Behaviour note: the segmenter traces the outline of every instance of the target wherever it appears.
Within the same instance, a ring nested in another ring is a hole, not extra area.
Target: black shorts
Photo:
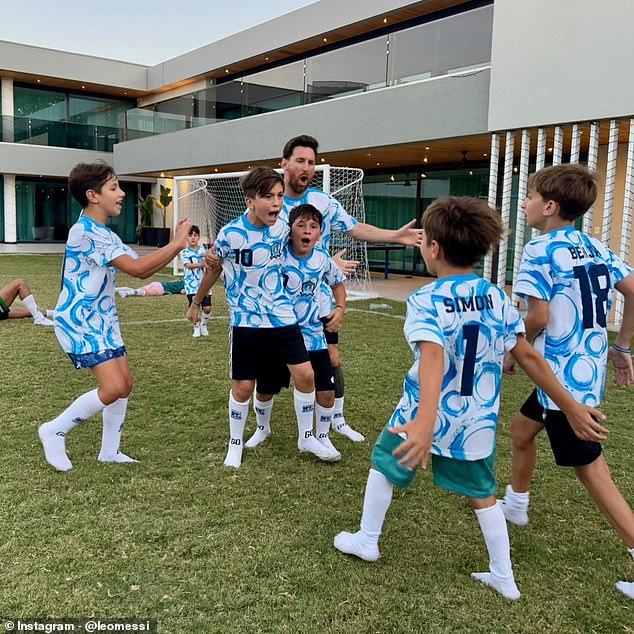
[[[211,307],[212,305],[211,299],[211,295],[206,295],[203,299],[201,303],[202,308],[203,307]],[[193,298],[195,297],[195,294],[188,294],[186,295],[188,302],[188,306],[191,306]]]
[[[338,344],[339,340],[339,336],[338,332],[331,332],[326,329],[329,320],[325,317],[321,317],[320,320],[324,327],[324,332],[326,340],[329,345],[334,344]]]
[[[557,466],[578,467],[593,463],[600,455],[602,450],[600,443],[581,440],[575,434],[564,413],[559,410],[544,409],[539,402],[536,389],[531,394],[520,409],[520,413],[532,420],[545,426]]]
[[[230,361],[231,375],[232,380],[255,380],[259,377],[266,376],[270,368],[275,366],[278,362],[285,365],[297,365],[309,361],[300,329],[298,325],[294,325],[274,328],[264,328],[232,327],[230,331],[230,343],[231,357]]]
[[[335,387],[334,382],[334,374],[330,361],[330,357],[327,349],[307,352],[308,354],[314,374],[315,388],[317,392],[321,392],[334,391]],[[257,378],[256,389],[259,394],[272,395],[277,394],[284,388],[288,388],[290,384],[290,372],[287,366],[278,361]]]

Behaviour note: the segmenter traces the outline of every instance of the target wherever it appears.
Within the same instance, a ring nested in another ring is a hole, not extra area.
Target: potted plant
[[[136,229],[136,235],[138,244],[152,246],[156,246],[156,233],[152,226],[153,222],[154,206],[155,199],[153,195],[148,195],[144,198],[138,198],[137,209],[139,210],[140,222]]]
[[[158,199],[153,199],[162,216],[162,228],[157,228],[157,246],[164,246],[169,243],[170,237],[170,229],[166,227],[166,210],[174,198],[170,195],[171,189],[160,184],[160,195]]]

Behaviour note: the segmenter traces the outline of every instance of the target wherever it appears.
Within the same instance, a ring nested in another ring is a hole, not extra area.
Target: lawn
[[[123,334],[137,385],[130,401],[122,449],[141,461],[132,465],[104,465],[96,462],[102,426],[99,417],[74,430],[66,443],[74,468],[64,475],[48,468],[36,435],[38,425],[55,416],[77,396],[95,386],[89,371],[76,371],[61,350],[51,328],[34,327],[28,319],[0,323],[3,485],[0,496],[0,616],[18,618],[140,617],[157,619],[159,633],[271,633],[554,632],[634,632],[634,603],[613,589],[617,579],[634,580],[634,562],[570,471],[556,468],[545,437],[540,439],[538,468],[532,494],[531,523],[525,530],[510,526],[513,562],[522,598],[513,603],[471,580],[470,572],[487,569],[487,555],[475,516],[462,498],[434,488],[429,473],[420,473],[408,492],[396,491],[380,544],[382,557],[373,565],[341,555],[331,545],[336,532],[357,528],[372,444],[398,401],[411,355],[402,334],[405,305],[396,301],[384,315],[368,312],[368,302],[355,302],[341,337],[341,355],[346,374],[346,418],[368,440],[358,445],[338,436],[332,439],[344,456],[340,463],[326,464],[298,451],[291,393],[282,393],[274,405],[271,438],[255,450],[245,450],[243,466],[237,471],[222,466],[227,440],[228,359],[227,308],[221,288],[216,289],[209,339],[192,339],[183,296],[117,299]],[[624,390],[608,385],[604,409],[611,432],[605,454],[625,498],[634,503],[634,388]],[[53,308],[59,287],[60,256],[4,256],[0,256],[0,287],[17,277],[26,277],[40,305]],[[499,494],[511,475],[509,421],[532,388],[523,375],[504,381],[497,458]],[[121,274],[120,285],[141,285]],[[251,413],[246,434],[254,429]]]

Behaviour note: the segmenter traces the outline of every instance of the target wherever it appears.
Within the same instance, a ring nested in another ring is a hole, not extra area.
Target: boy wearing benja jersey
[[[634,380],[630,344],[634,331],[634,274],[605,244],[574,229],[574,223],[595,201],[597,190],[594,176],[580,165],[558,165],[541,170],[530,178],[527,198],[522,205],[529,226],[541,230],[543,234],[529,242],[525,247],[515,292],[527,300],[526,335],[544,355],[557,377],[576,400],[596,406],[601,402],[608,358],[614,362],[616,385],[628,385]],[[614,483],[601,452],[601,442],[608,436],[605,428],[579,429],[562,413],[548,396],[539,390],[532,393],[512,423],[513,457],[512,481],[502,502],[505,515],[510,522],[523,526],[528,524],[529,488],[536,461],[534,438],[545,428],[558,466],[574,466],[576,474],[634,557],[634,514]],[[625,296],[623,321],[614,345],[608,350],[607,321],[615,288]],[[620,582],[619,589],[634,599],[634,585]],[[512,374],[512,362],[505,368]]]
[[[180,257],[183,267],[184,275],[185,291],[189,307],[200,285],[204,273],[206,248],[199,244],[200,234],[199,226],[193,225],[188,238],[187,247],[180,253]],[[211,294],[207,294],[202,301],[202,313],[200,323],[194,326],[194,331],[192,336],[195,338],[208,336],[207,324],[211,314]]]
[[[489,571],[471,575],[511,600],[521,596],[514,581],[506,521],[495,496],[494,455],[502,368],[505,351],[510,351],[530,376],[574,419],[584,422],[601,412],[575,402],[557,381],[545,360],[526,342],[522,320],[502,290],[473,274],[473,265],[500,241],[502,227],[499,215],[483,201],[471,198],[442,197],[431,204],[423,216],[423,241],[421,252],[428,269],[438,280],[414,292],[408,300],[405,335],[414,352],[414,364],[405,378],[403,395],[386,428],[379,437],[372,453],[372,466],[367,482],[360,530],[356,533],[342,532],[335,537],[334,546],[341,551],[372,562],[379,557],[378,541],[391,500],[393,485],[408,487],[419,464],[426,468],[430,451],[435,484],[467,497],[478,518],[489,555]]]
[[[335,333],[341,327],[345,312],[346,294],[344,285],[345,277],[325,249],[315,246],[321,236],[322,214],[312,205],[299,205],[291,211],[289,222],[291,235],[283,256],[283,277],[286,291],[292,302],[315,375],[316,399],[316,438],[334,455],[333,460],[339,460],[341,456],[329,439],[329,435],[335,403],[334,378],[323,324],[320,318],[320,294],[324,284],[331,288],[336,302],[335,308],[327,315],[327,324]],[[269,370],[257,380],[254,408],[257,419],[257,430],[246,443],[246,447],[255,447],[266,439],[270,433],[270,423],[273,395],[289,385],[289,372],[284,366],[275,371]]]
[[[413,228],[415,219],[397,230],[386,230],[364,223],[359,222],[348,214],[334,197],[320,190],[310,187],[315,171],[318,147],[318,140],[308,135],[300,135],[289,140],[284,146],[281,166],[284,171],[284,202],[281,217],[287,221],[292,207],[302,204],[313,204],[323,215],[322,232],[322,246],[328,251],[332,231],[343,232],[356,239],[371,242],[390,242],[413,246],[420,245],[420,230]],[[339,357],[338,333],[324,323],[327,342],[335,377],[335,410],[332,427],[336,431],[356,442],[364,441],[364,436],[347,425],[343,412],[344,402],[344,379]],[[334,304],[328,286],[322,286],[322,304],[320,317],[325,318],[332,310]],[[341,260],[341,253],[336,255],[335,260],[345,274],[353,271],[359,262]]]
[[[289,232],[288,225],[279,219],[283,195],[283,178],[270,168],[258,167],[247,174],[241,182],[248,211],[223,227],[218,233],[214,246],[215,253],[222,262],[222,267],[216,266],[206,273],[187,313],[189,320],[197,324],[201,301],[223,271],[227,299],[230,311],[231,339],[231,369],[232,387],[229,399],[229,416],[230,438],[225,466],[239,468],[242,460],[243,437],[250,401],[257,377],[263,374],[277,359],[286,364],[295,383],[294,400],[298,426],[298,447],[300,451],[312,453],[323,460],[330,461],[334,455],[312,436],[314,401],[314,376],[292,304],[283,287],[282,268],[282,254]]]

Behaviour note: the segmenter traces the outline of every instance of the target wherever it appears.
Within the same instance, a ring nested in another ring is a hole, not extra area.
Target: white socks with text
[[[124,463],[139,462],[120,451],[120,444],[128,402],[128,398],[121,398],[103,409],[103,428],[101,449],[98,456],[98,461],[103,462]]]
[[[242,460],[243,442],[243,436],[249,409],[250,398],[245,403],[241,403],[235,400],[232,392],[230,392],[229,403],[229,420],[230,436],[229,445],[226,457],[223,464],[228,467],[239,468]]]
[[[260,401],[254,396],[253,407],[256,417],[256,430],[254,433],[244,445],[248,448],[254,448],[267,439],[271,432],[270,423],[274,399],[267,401]]]

